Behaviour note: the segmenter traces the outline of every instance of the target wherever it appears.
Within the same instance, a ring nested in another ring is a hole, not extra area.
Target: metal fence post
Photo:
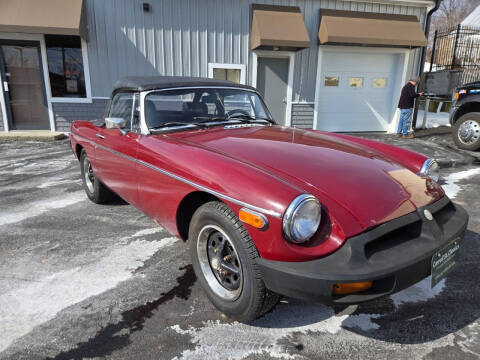
[[[457,52],[459,36],[461,29],[461,24],[459,23],[457,27],[456,35],[455,39],[455,43],[454,47],[452,63],[451,69],[454,69],[456,65],[457,56]]]
[[[435,55],[436,45],[437,40],[438,30],[435,30],[433,44],[431,56],[430,67],[429,72],[432,72],[433,67],[433,63],[435,59]]]

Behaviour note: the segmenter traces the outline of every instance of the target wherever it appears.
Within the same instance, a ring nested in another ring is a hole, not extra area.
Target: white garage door
[[[402,54],[368,53],[368,50],[362,53],[352,50],[351,52],[331,51],[324,51],[322,59],[318,109],[317,128],[322,130],[342,132],[349,131],[388,131],[398,102],[398,95],[401,88],[401,76],[403,68]]]

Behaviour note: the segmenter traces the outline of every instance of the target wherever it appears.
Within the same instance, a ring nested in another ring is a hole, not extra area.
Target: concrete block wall
[[[52,106],[54,114],[56,131],[62,131],[66,132],[70,130],[71,123],[75,120],[93,120],[102,116],[108,101],[107,99],[93,99],[91,103],[52,103]]]
[[[291,126],[293,127],[311,129],[313,126],[314,108],[314,104],[307,103],[309,104],[292,104],[292,117]]]

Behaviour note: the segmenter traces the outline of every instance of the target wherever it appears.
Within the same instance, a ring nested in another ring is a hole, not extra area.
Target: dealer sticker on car
[[[431,288],[435,287],[456,265],[456,259],[460,248],[460,244],[461,238],[458,238],[440,250],[435,253],[432,258],[431,267]]]

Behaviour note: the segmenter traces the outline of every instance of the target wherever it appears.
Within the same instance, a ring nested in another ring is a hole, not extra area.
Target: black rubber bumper
[[[431,259],[434,253],[456,239],[463,237],[468,221],[468,215],[462,207],[454,204],[445,196],[438,201],[409,214],[385,223],[359,235],[348,239],[340,249],[330,255],[320,259],[306,262],[284,262],[262,259],[258,261],[267,288],[273,291],[290,297],[324,302],[345,303],[358,303],[394,293],[412,285],[430,275],[431,271]],[[336,282],[374,281],[371,289],[355,294],[332,296],[332,288]],[[433,214],[433,220],[428,220],[423,212],[427,209]]]

